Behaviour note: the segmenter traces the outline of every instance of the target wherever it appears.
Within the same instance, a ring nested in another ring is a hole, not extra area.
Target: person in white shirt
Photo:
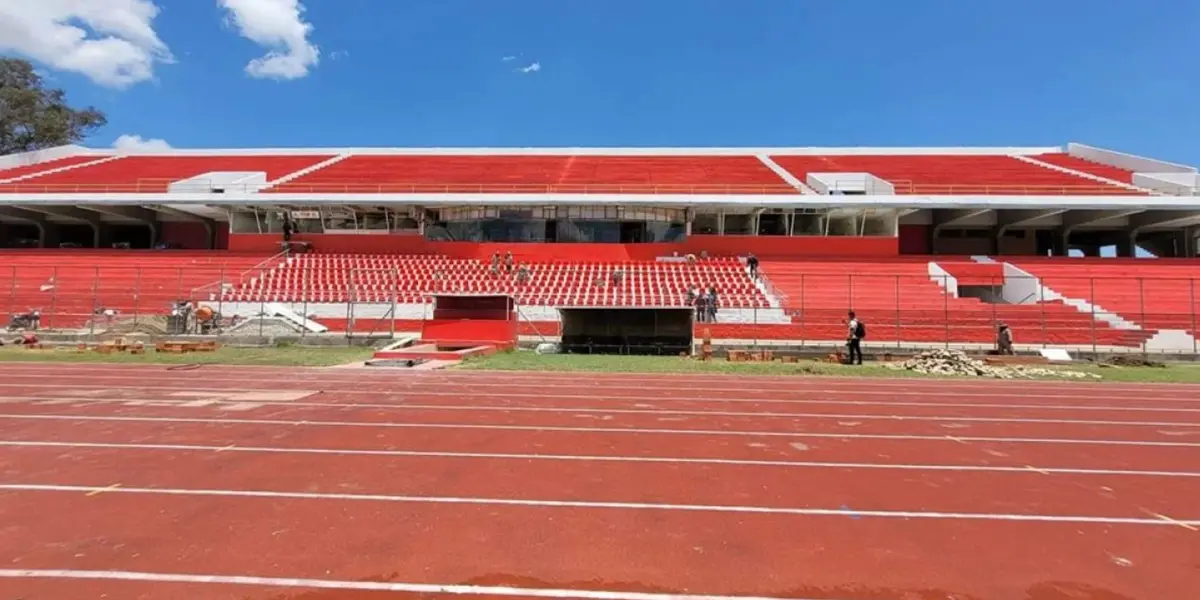
[[[847,343],[849,355],[849,363],[861,365],[862,361],[861,339],[864,328],[854,312],[850,311],[848,314],[848,330]]]

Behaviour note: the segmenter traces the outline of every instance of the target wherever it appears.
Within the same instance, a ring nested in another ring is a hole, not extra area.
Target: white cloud
[[[532,73],[539,72],[542,68],[541,63],[536,61],[524,67],[517,69],[522,73]]]
[[[79,73],[101,85],[121,88],[152,79],[155,64],[172,62],[170,50],[158,37],[151,24],[161,9],[152,0],[0,0],[0,52],[10,52],[24,56],[55,70]]]
[[[343,50],[335,50],[329,54],[329,58],[335,61],[340,59],[349,57],[350,54],[349,51]]]
[[[503,56],[501,60],[505,62],[515,61],[518,57],[509,55],[510,56]]]
[[[218,4],[227,11],[228,22],[237,29],[242,36],[266,48],[268,52],[265,56],[252,60],[245,68],[245,72],[252,77],[270,79],[288,80],[302,78],[319,63],[320,49],[307,39],[312,30],[312,25],[304,21],[302,16],[305,9],[299,0],[218,0]]]
[[[132,152],[160,152],[169,150],[172,148],[165,140],[156,138],[149,139],[145,139],[138,135],[125,134],[118,137],[113,144],[113,148],[121,151]]]

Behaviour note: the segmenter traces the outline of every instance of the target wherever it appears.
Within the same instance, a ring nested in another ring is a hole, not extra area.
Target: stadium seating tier
[[[260,255],[245,255],[222,252],[156,251],[45,251],[23,250],[0,253],[0,306],[7,315],[37,310],[43,314],[42,326],[50,328],[72,328],[85,326],[99,309],[112,309],[124,318],[167,314],[172,302],[191,298],[197,288],[213,285],[222,280],[237,280],[241,273],[260,263],[267,257]]]
[[[107,158],[103,155],[76,155],[0,170],[0,181],[21,177],[25,177],[42,172],[86,163]]]
[[[449,193],[703,193],[785,194],[798,192],[754,156],[455,156],[355,155],[271,189],[276,192]]]
[[[998,155],[789,155],[771,157],[775,162],[804,182],[809,173],[869,173],[893,184],[896,194],[951,195],[1128,195],[1137,193],[1124,188],[1057,171],[1008,156]]]
[[[1061,302],[1045,302],[1033,304],[994,304],[970,297],[956,297],[947,293],[930,277],[927,260],[890,262],[816,261],[776,262],[764,261],[762,267],[792,318],[794,326],[803,326],[807,339],[840,339],[847,335],[845,323],[848,311],[853,310],[863,319],[872,323],[870,340],[941,341],[991,343],[995,340],[997,324],[1006,323],[1012,328],[1020,343],[1092,344],[1136,346],[1149,337],[1145,332],[1114,329]],[[992,265],[978,271],[967,269],[985,285],[998,285]]]
[[[202,156],[164,155],[160,156],[128,156],[96,164],[33,177],[0,186],[5,191],[19,193],[146,193],[165,192],[170,183],[211,172],[265,172],[269,182],[317,164],[332,157],[304,155],[287,156],[251,155],[244,156],[218,155]]]
[[[1063,153],[1050,153],[1038,155],[1031,157],[1043,162],[1124,183],[1132,184],[1134,172],[1127,170],[1091,161]]]
[[[1097,311],[1114,313],[1125,320],[1151,330],[1176,329],[1194,332],[1198,331],[1197,314],[1200,308],[1200,261],[1163,261],[1143,259],[1093,261],[1082,259],[1040,259],[1033,258],[1009,261],[1022,269],[1040,278],[1044,286],[1063,295],[1087,301],[1095,306]]]
[[[544,263],[527,265],[528,280],[518,282],[519,265],[510,271],[501,265],[494,271],[486,261],[428,256],[301,255],[265,272],[239,287],[228,291],[222,299],[237,302],[312,302],[421,303],[436,293],[509,294],[522,304],[556,306],[685,306],[687,290],[693,286],[716,287],[723,306],[730,308],[763,308],[769,306],[765,295],[748,276],[740,262],[733,260],[703,261],[695,265],[657,262]],[[615,271],[621,271],[620,283],[614,281]]]
[[[1055,299],[1024,305],[995,304],[947,294],[929,276],[927,259],[920,257],[890,261],[763,261],[762,266],[783,307],[773,308],[774,300],[749,278],[740,260],[712,259],[695,264],[656,261],[531,263],[528,282],[520,283],[503,266],[494,273],[488,261],[426,255],[412,256],[315,254],[265,262],[266,256],[220,252],[82,251],[5,251],[0,281],[8,314],[41,309],[45,327],[81,327],[94,320],[97,309],[115,309],[122,317],[164,315],[175,300],[238,302],[421,304],[437,293],[512,294],[523,306],[684,306],[689,287],[717,287],[723,308],[741,310],[743,316],[705,325],[716,339],[834,341],[844,337],[846,312],[852,308],[870,324],[870,344],[967,342],[990,344],[1000,321],[1011,325],[1020,344],[1064,344],[1138,347],[1159,329],[1194,330],[1200,263],[1139,261],[1135,279],[1127,261],[1078,261],[1029,259],[1019,265],[1041,277],[1045,285],[1071,298],[1094,299],[1098,310],[1111,311],[1144,328],[1124,330]],[[997,266],[949,260],[939,264],[963,285],[994,286],[999,281]],[[785,321],[756,321],[769,313]],[[623,271],[621,282],[614,285],[613,272]]]
[[[799,192],[756,156],[688,155],[380,155],[358,154],[338,160],[267,190],[276,192],[313,193],[523,193],[790,194]],[[774,162],[803,181],[809,173],[867,172],[892,183],[898,194],[1071,195],[1138,194],[1132,190],[1003,155],[927,155],[885,154],[879,155],[773,155]],[[0,171],[0,180],[23,176],[19,182],[0,183],[0,191],[25,193],[162,192],[172,182],[215,171],[266,171],[268,181],[275,181],[334,157],[329,153],[313,155],[136,155],[46,174],[40,172],[97,160],[104,155],[80,155]],[[1132,182],[1132,172],[1060,153],[1030,155],[1032,159],[1124,183]]]

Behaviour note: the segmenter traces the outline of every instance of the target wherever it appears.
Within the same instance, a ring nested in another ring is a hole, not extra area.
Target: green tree
[[[0,56],[0,155],[37,150],[80,142],[92,132],[106,124],[106,117],[93,107],[75,109],[67,104],[64,91],[57,89],[48,89],[29,61]]]

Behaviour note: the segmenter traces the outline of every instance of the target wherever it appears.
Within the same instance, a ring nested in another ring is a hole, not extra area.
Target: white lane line
[[[419,395],[474,395],[487,396],[596,398],[596,394],[552,394],[549,389],[579,390],[590,386],[585,382],[559,385],[534,382],[527,384],[493,383],[474,383],[464,384],[451,380],[431,380],[412,381],[400,379],[389,381],[385,389],[369,389],[375,382],[351,381],[329,381],[299,378],[267,379],[256,377],[183,380],[172,376],[159,381],[142,376],[135,379],[140,384],[122,385],[104,385],[110,389],[130,389],[210,392],[214,393],[261,392],[263,387],[237,388],[207,388],[202,386],[218,382],[243,382],[276,389],[288,385],[303,385],[303,389],[332,388],[331,392],[370,395],[414,394]],[[1087,400],[1093,399],[1096,395],[1064,394],[1049,394],[1015,388],[999,392],[968,392],[900,389],[875,391],[836,387],[832,388],[767,388],[758,391],[768,395],[802,396],[812,394],[828,394],[889,397],[906,396],[924,397],[1037,398]],[[711,395],[746,393],[747,387],[702,387],[622,386],[597,383],[594,387],[605,391],[624,390],[663,392],[701,392]],[[1179,403],[1200,403],[1200,399],[1184,398],[1150,398],[1131,392],[1128,396],[1105,392],[1103,398],[1109,401],[1124,401]],[[26,383],[13,383],[18,377],[6,377],[6,383],[0,383],[0,387],[35,388],[95,388],[97,384],[46,384],[42,378]],[[112,379],[125,382],[136,378],[130,375],[108,376],[56,374],[55,380],[77,377],[89,381]],[[676,398],[657,396],[618,396],[608,398],[626,400],[691,400],[687,396]],[[525,392],[506,394],[485,392],[477,388],[516,388]],[[745,400],[771,401],[770,397]]]
[[[121,483],[116,483],[109,486],[103,488],[99,488],[85,494],[86,496],[90,497],[95,496],[101,493],[108,492],[117,489],[121,487]]]
[[[47,579],[128,581],[154,583],[228,585],[276,588],[322,589],[344,591],[373,591],[418,594],[440,594],[470,596],[528,597],[585,600],[806,600],[801,598],[636,592],[626,591],[531,588],[453,584],[441,584],[295,578],[260,577],[232,575],[207,575],[116,571],[100,571],[49,569],[0,569],[0,578],[13,579]]]
[[[1193,531],[1200,531],[1196,524],[1185,521],[1180,521],[1169,516],[1143,509],[1142,512],[1172,525],[1178,526]]]
[[[541,461],[560,461],[751,466],[799,468],[975,472],[992,472],[1124,476],[1139,476],[1185,478],[1200,478],[1200,472],[1146,470],[1100,469],[1018,466],[842,462],[664,457],[542,454],[423,451],[359,449],[273,447],[228,445],[224,446],[183,444],[23,441],[0,441],[0,447],[63,448],[197,452],[220,452],[349,456],[373,456]]]
[[[404,411],[421,410],[455,412],[486,412],[572,414],[607,414],[661,416],[738,417],[777,419],[843,420],[847,419],[932,422],[1010,423],[1027,424],[1088,425],[1134,427],[1157,427],[1200,428],[1200,422],[1150,421],[1096,419],[1053,419],[1014,417],[981,417],[945,415],[910,415],[855,413],[795,413],[730,411],[581,408],[487,406],[465,405],[367,404],[265,401],[254,403],[266,406],[312,407],[325,408],[381,408]],[[182,401],[123,398],[119,399],[67,399],[51,397],[28,398],[16,398],[17,403],[24,401],[74,404],[117,403],[152,406],[195,406]],[[230,404],[215,397],[201,406]],[[13,403],[8,397],[0,397],[0,402]]]
[[[0,419],[23,420],[171,423],[184,423],[295,426],[429,429],[548,432],[622,434],[699,435],[720,436],[846,439],[945,441],[950,441],[947,436],[908,434],[861,434],[732,430],[639,428],[622,428],[436,423],[417,423],[386,421],[348,421],[175,417],[105,416],[58,414],[0,414]],[[1190,442],[1093,439],[957,436],[955,442],[979,442],[1099,445],[1189,448],[1200,448],[1200,442]]]
[[[407,495],[295,492],[254,490],[110,487],[50,484],[0,484],[0,491],[29,492],[60,492],[83,493],[101,489],[110,494],[252,498],[354,501],[458,505],[491,505],[528,507],[667,511],[804,516],[831,516],[892,519],[966,520],[1020,522],[1168,526],[1198,526],[1200,520],[1175,520],[1168,522],[1158,518],[1068,515],[871,510],[688,504],[523,499],[482,497],[419,496]]]
[[[984,403],[900,402],[837,400],[770,400],[720,398],[716,399],[665,399],[666,402],[734,403],[896,407],[913,408],[945,408],[1023,410],[1124,412],[1199,413],[1200,408],[1143,407],[1088,405],[1052,405]],[[606,412],[777,416],[794,416],[790,413],[747,411],[706,411],[652,407],[639,409],[576,406],[546,407],[494,404],[455,405],[451,404],[411,404],[411,394],[394,402],[315,402],[264,397],[251,400],[257,404],[285,404],[296,406],[387,408],[418,408],[434,410],[482,410]],[[563,396],[510,394],[503,396],[535,401],[556,398],[588,400],[614,404],[634,402],[664,402],[662,397],[609,398],[586,395]],[[250,394],[235,394],[211,392],[189,392],[189,399],[228,402],[241,402],[250,400]],[[83,398],[69,397],[80,402],[180,402],[174,399],[88,396]],[[68,400],[60,395],[28,395],[0,396],[1,403]],[[434,395],[461,398],[462,394],[422,394],[416,396]],[[152,390],[136,390],[140,393],[152,393]],[[312,395],[305,392],[298,397]]]

